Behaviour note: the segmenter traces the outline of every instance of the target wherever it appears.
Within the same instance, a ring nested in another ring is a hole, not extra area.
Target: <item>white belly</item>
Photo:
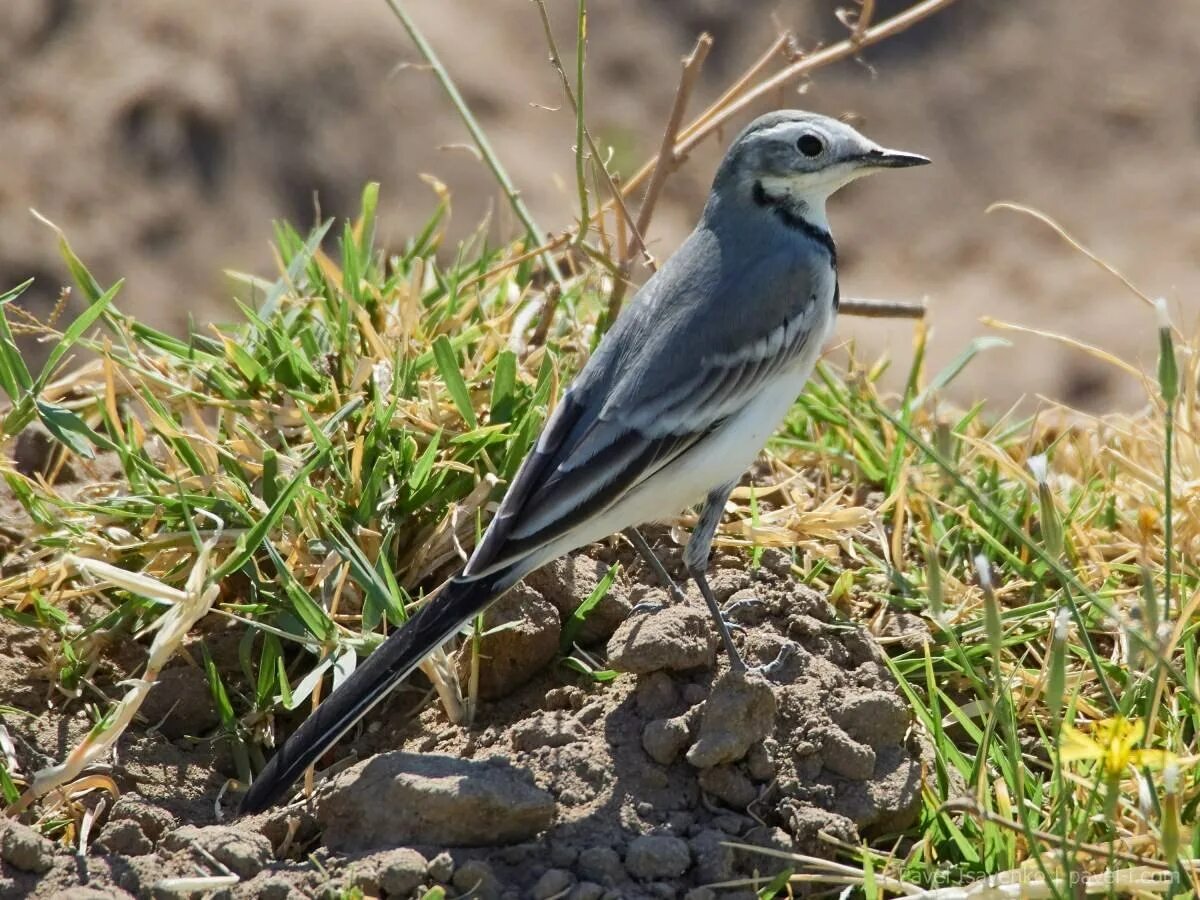
[[[709,492],[741,477],[750,466],[784,418],[807,381],[821,351],[824,340],[813,340],[789,370],[767,385],[720,429],[683,456],[656,473],[599,516],[584,522],[536,554],[528,571],[579,547],[602,539],[623,529],[653,521],[667,520],[704,499]],[[830,322],[822,332],[831,330],[833,315]]]

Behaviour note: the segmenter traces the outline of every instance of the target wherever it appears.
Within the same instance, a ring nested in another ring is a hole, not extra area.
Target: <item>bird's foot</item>
[[[762,676],[772,681],[783,676],[790,662],[796,658],[802,649],[799,644],[793,641],[786,641],[780,648],[775,658],[769,662],[751,669],[748,671]]]

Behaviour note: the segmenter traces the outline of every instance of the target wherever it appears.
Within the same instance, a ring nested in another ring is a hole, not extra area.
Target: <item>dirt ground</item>
[[[700,598],[675,606],[624,551],[625,573],[591,617],[581,639],[597,661],[624,672],[610,683],[596,683],[553,661],[565,616],[590,593],[618,551],[601,545],[539,571],[489,613],[493,622],[524,621],[485,640],[482,682],[486,687],[474,724],[452,726],[430,692],[417,685],[401,690],[338,748],[314,800],[248,819],[235,818],[236,794],[219,795],[235,771],[227,743],[221,740],[204,673],[196,664],[202,641],[231,684],[238,685],[241,629],[207,624],[152,691],[140,724],[122,736],[110,773],[123,794],[97,818],[87,855],[73,854],[12,821],[0,826],[0,895],[40,897],[185,896],[163,879],[233,873],[239,881],[221,897],[333,896],[354,886],[373,896],[415,897],[440,884],[454,897],[519,898],[754,897],[749,887],[715,891],[707,885],[774,874],[782,864],[754,847],[829,855],[832,848],[817,832],[851,843],[909,826],[918,812],[924,752],[871,633],[836,616],[820,594],[792,581],[784,555],[769,550],[753,573],[729,556],[717,560],[712,581],[747,662],[762,671],[745,677],[730,672]],[[46,679],[47,649],[39,632],[0,619],[0,694],[13,708],[2,716],[26,770],[60,760],[91,726],[85,697],[68,702]],[[124,641],[107,653],[92,682],[100,692],[139,670],[144,650]],[[661,533],[657,545],[670,566],[679,566],[679,553]],[[883,625],[894,638],[916,621]],[[900,639],[921,640],[919,626]]]
[[[50,233],[26,212],[32,206],[65,228],[84,257],[107,281],[126,276],[125,306],[180,331],[191,316],[200,326],[229,309],[224,267],[272,273],[268,223],[276,216],[311,222],[316,194],[323,213],[349,214],[366,179],[382,180],[384,235],[399,244],[431,211],[434,196],[417,174],[434,173],[454,190],[456,234],[465,234],[492,208],[499,232],[511,233],[511,219],[430,72],[420,67],[411,43],[380,0],[263,0],[259,2],[152,0],[114,5],[62,0],[9,0],[0,34],[0,115],[5,123],[4,165],[0,177],[0,285],[38,277],[28,301],[44,316],[66,279]],[[929,154],[937,165],[856,186],[833,204],[846,295],[930,299],[933,366],[957,356],[987,314],[1091,341],[1131,361],[1153,361],[1154,317],[1119,285],[1033,220],[983,210],[997,199],[1030,203],[1054,216],[1152,296],[1167,296],[1190,329],[1197,324],[1200,187],[1196,166],[1200,135],[1200,5],[1172,0],[1092,0],[1085,16],[1071,0],[961,0],[951,10],[776,99],[776,103],[856,115],[879,140]],[[704,27],[716,37],[696,101],[710,101],[763,50],[779,25],[793,27],[806,48],[841,36],[831,0],[811,3],[622,0],[590,10],[589,123],[624,172],[654,152],[674,90],[679,59]],[[574,205],[572,162],[573,123],[546,55],[536,11],[527,0],[412,0],[407,5],[451,70],[544,229],[569,226]],[[1094,409],[1137,401],[1137,386],[1110,366],[1046,340],[1017,336],[1014,350],[994,351],[971,367],[957,387],[960,401],[983,395],[1001,403],[1037,392]],[[650,237],[660,255],[676,246],[698,211],[726,136],[702,149],[671,182]],[[846,321],[840,330],[871,355],[886,346],[902,364],[908,357],[910,325]],[[551,3],[563,52],[571,59],[573,3]],[[880,17],[907,4],[879,0]]]

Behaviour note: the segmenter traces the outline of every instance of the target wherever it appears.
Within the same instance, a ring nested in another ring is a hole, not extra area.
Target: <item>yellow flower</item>
[[[1174,755],[1164,750],[1142,748],[1137,746],[1145,735],[1145,722],[1140,719],[1127,719],[1120,716],[1095,722],[1090,735],[1064,724],[1060,749],[1060,759],[1063,763],[1082,760],[1101,760],[1106,774],[1111,779],[1117,778],[1128,768],[1162,768],[1174,759]]]

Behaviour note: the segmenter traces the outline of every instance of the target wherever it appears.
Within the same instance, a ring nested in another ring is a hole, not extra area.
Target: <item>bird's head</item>
[[[823,224],[825,200],[836,191],[857,178],[887,168],[900,168],[927,164],[931,160],[917,154],[887,149],[872,141],[844,122],[817,114],[793,110],[781,110],[761,116],[745,128],[734,141],[721,165],[713,185],[714,197],[733,193],[762,205],[766,202],[783,203],[811,211],[818,224]]]

